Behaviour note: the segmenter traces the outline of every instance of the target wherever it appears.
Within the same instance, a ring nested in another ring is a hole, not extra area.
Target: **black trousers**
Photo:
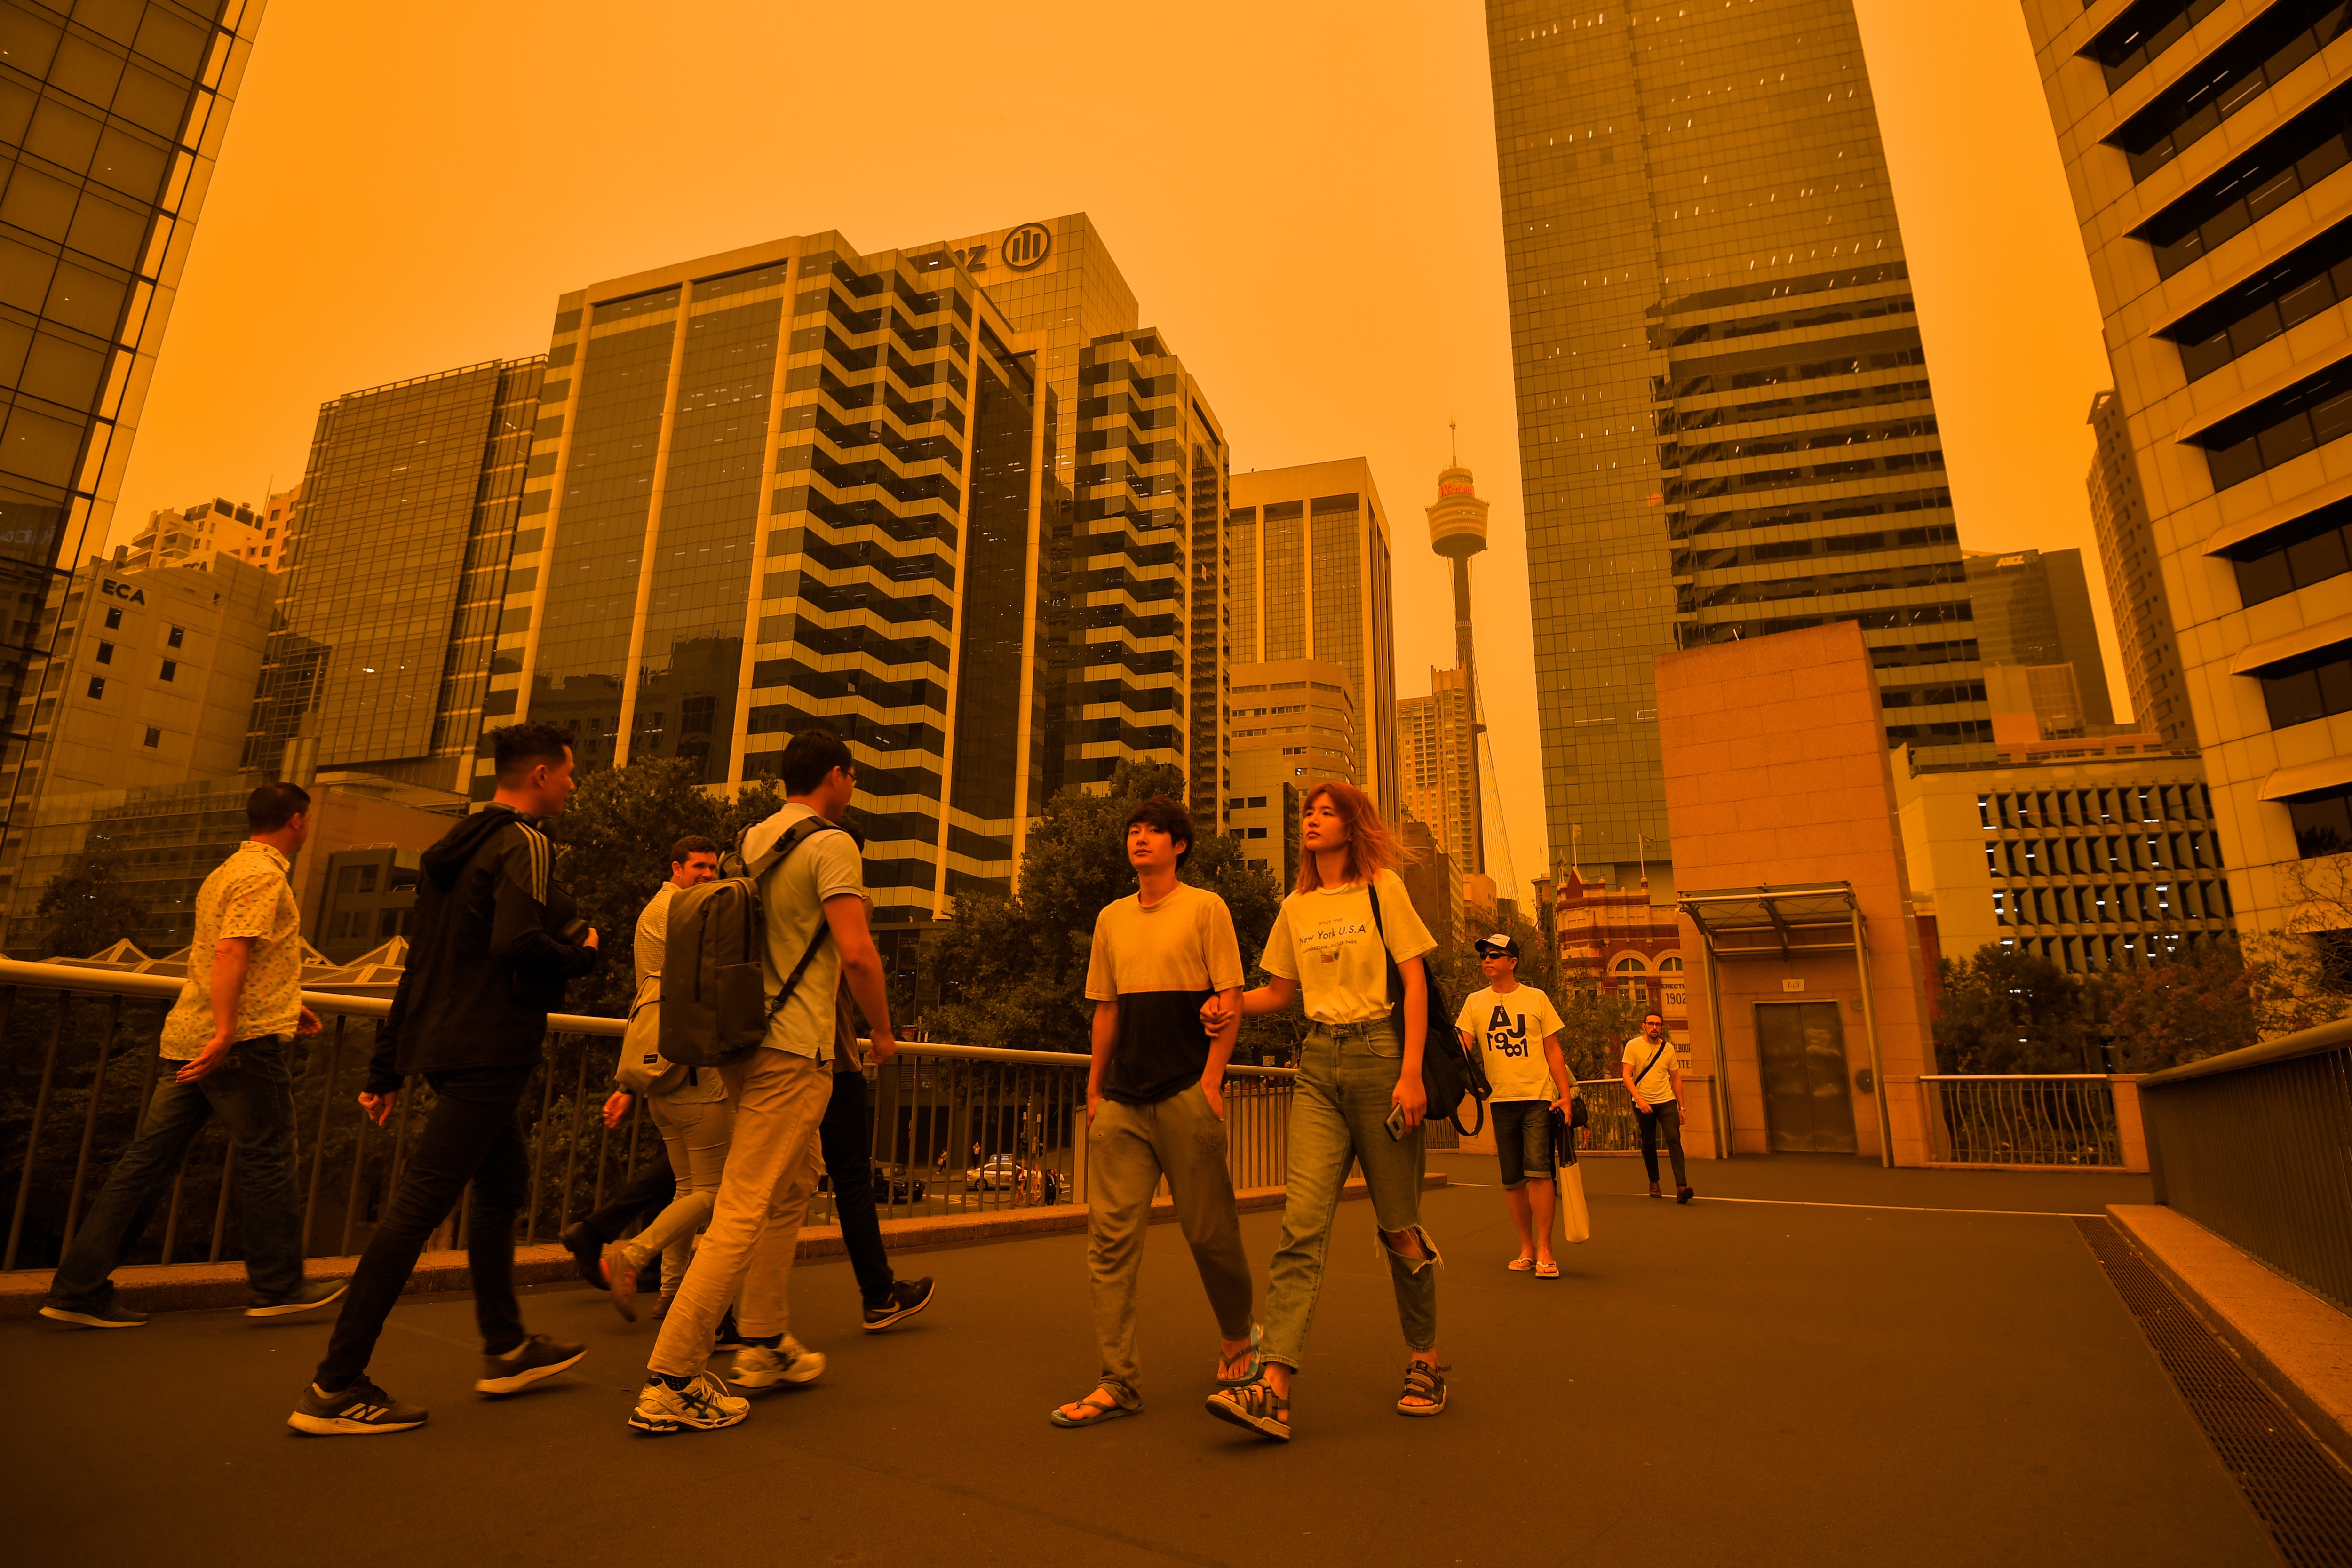
[[[1657,1145],[1661,1132],[1669,1154],[1673,1174],[1677,1188],[1687,1185],[1678,1102],[1670,1100],[1652,1110],[1637,1108],[1636,1112],[1641,1142],[1641,1151],[1649,1181],[1654,1184],[1659,1181]]]
[[[648,1219],[668,1205],[676,1194],[677,1182],[659,1138],[655,1139],[653,1156],[607,1204],[587,1215],[583,1223],[604,1243],[620,1240],[633,1223]]]
[[[838,1221],[865,1306],[871,1308],[885,1305],[896,1282],[880,1235],[872,1173],[872,1122],[869,1087],[862,1070],[835,1072],[833,1091],[820,1127],[820,1147],[833,1190]]]
[[[475,1192],[468,1224],[468,1262],[478,1321],[487,1352],[508,1351],[526,1338],[512,1283],[514,1221],[527,1195],[530,1159],[518,1112],[532,1064],[425,1075],[437,1098],[407,1159],[398,1190],[358,1264],[315,1381],[329,1393],[348,1389],[365,1371],[386,1318],[401,1294],[432,1231],[457,1207],[469,1181]]]

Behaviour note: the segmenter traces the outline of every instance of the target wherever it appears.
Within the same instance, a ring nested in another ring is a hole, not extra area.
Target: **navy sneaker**
[[[322,1436],[371,1435],[408,1430],[425,1423],[427,1410],[399,1402],[363,1376],[344,1392],[328,1394],[313,1384],[307,1385],[287,1424],[299,1431]]]
[[[123,1307],[112,1301],[101,1306],[89,1307],[51,1301],[39,1309],[39,1315],[46,1319],[88,1328],[107,1329],[134,1328],[147,1324],[148,1314]]]
[[[336,1300],[346,1293],[350,1282],[348,1277],[342,1279],[307,1281],[288,1296],[274,1300],[255,1299],[243,1314],[249,1319],[268,1319],[305,1312]]]
[[[881,1305],[866,1307],[863,1316],[863,1329],[870,1333],[881,1331],[925,1310],[935,1293],[935,1280],[927,1277],[910,1281],[898,1281],[892,1288],[890,1294]]]
[[[493,1396],[510,1394],[567,1370],[584,1357],[586,1347],[582,1343],[555,1342],[543,1335],[532,1335],[511,1352],[484,1355],[484,1375],[475,1383],[476,1392]]]

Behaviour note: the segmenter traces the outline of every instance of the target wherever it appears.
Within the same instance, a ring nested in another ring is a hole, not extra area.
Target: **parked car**
[[[902,1163],[887,1163],[877,1161],[873,1163],[873,1179],[875,1193],[878,1201],[888,1203],[916,1202],[923,1199],[926,1193],[925,1184],[914,1177],[908,1166]]]
[[[1006,1189],[1013,1186],[1016,1176],[1017,1163],[1012,1155],[1002,1154],[991,1157],[979,1165],[968,1169],[964,1174],[967,1187],[981,1189]]]

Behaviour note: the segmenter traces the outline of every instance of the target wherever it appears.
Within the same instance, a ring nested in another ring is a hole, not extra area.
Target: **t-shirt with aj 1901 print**
[[[1507,994],[1488,987],[1470,995],[1455,1019],[1457,1027],[1469,1033],[1479,1050],[1496,1100],[1558,1100],[1561,1091],[1554,1085],[1542,1041],[1560,1030],[1562,1023],[1546,994],[1539,990],[1521,984]]]

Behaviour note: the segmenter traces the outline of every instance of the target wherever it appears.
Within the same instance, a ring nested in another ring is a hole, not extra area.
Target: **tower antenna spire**
[[[1458,467],[1458,428],[1456,421],[1449,420],[1450,446],[1452,459],[1452,466]]]

